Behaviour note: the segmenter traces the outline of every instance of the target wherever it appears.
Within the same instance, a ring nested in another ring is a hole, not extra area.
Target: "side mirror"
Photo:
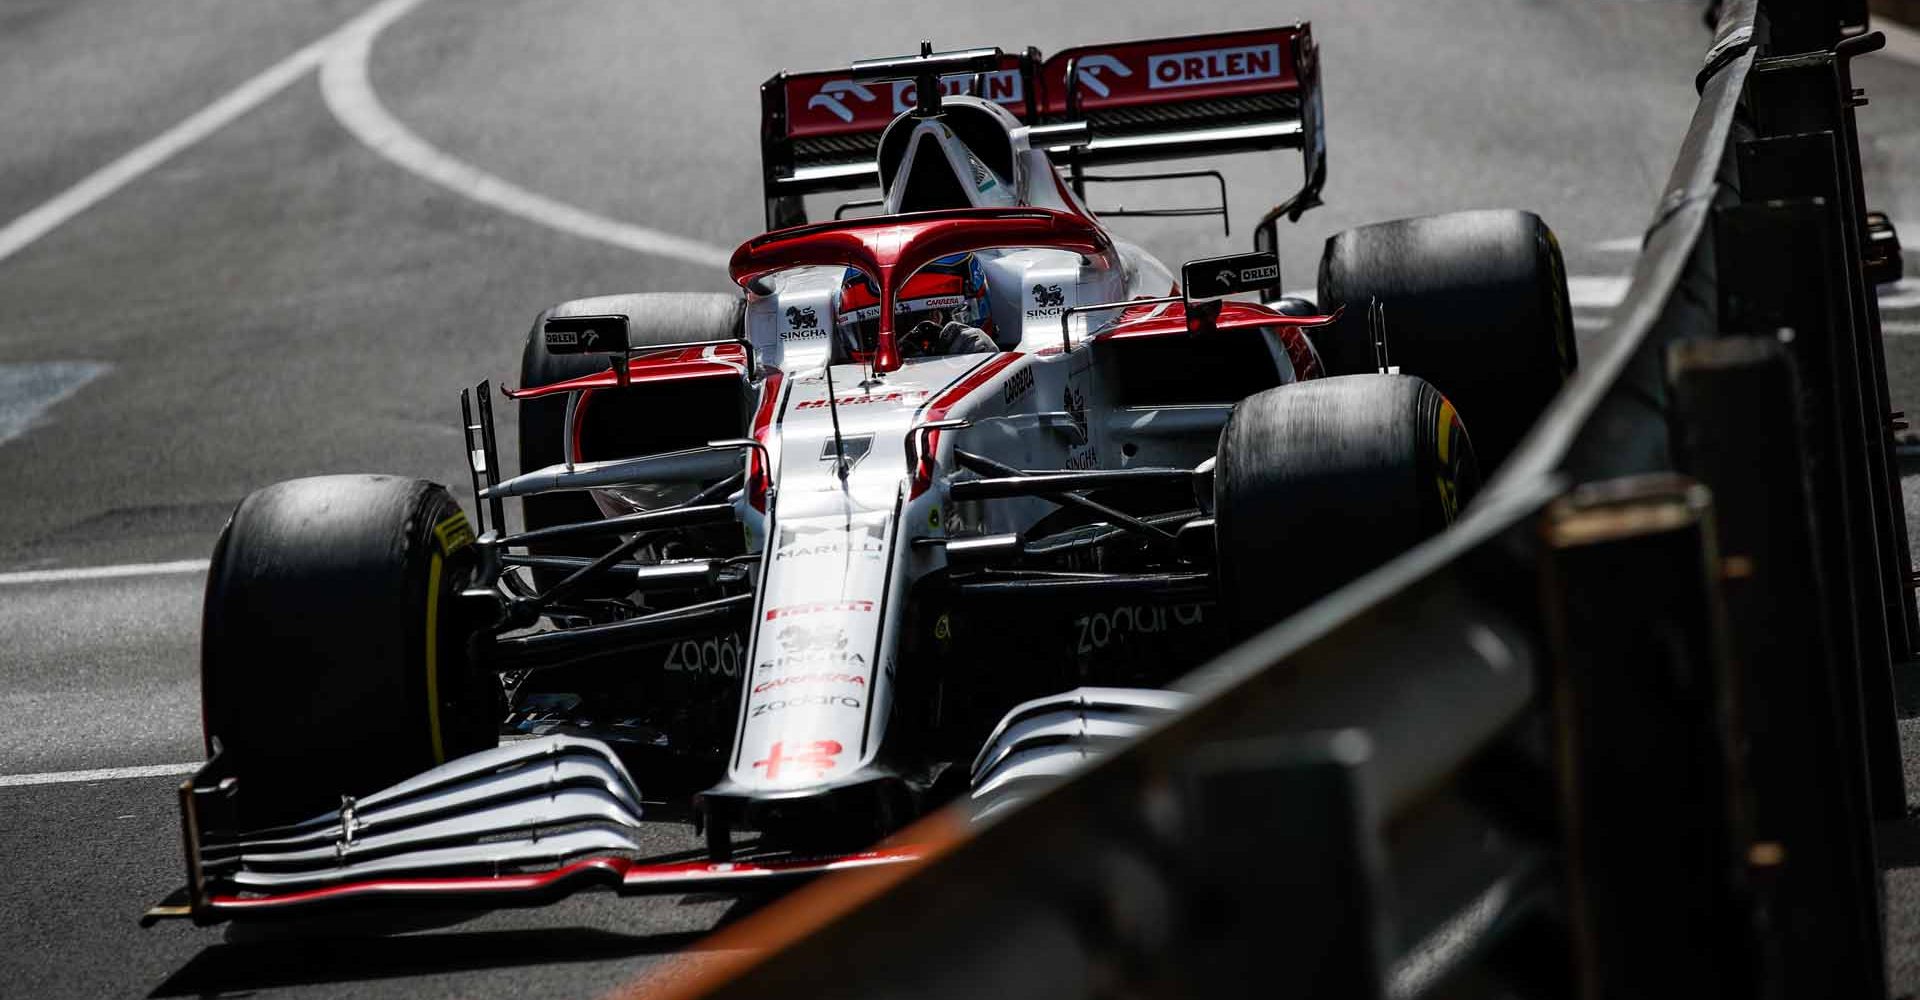
[[[1271,251],[1256,252],[1201,259],[1187,262],[1182,268],[1182,288],[1188,329],[1195,334],[1214,331],[1224,298],[1236,294],[1262,291],[1279,283],[1279,264],[1277,254]]]
[[[543,326],[544,342],[548,353],[558,355],[585,354],[617,354],[624,357],[628,351],[629,337],[629,318],[625,315],[601,315],[595,316],[550,317]]]
[[[628,386],[629,317],[625,315],[550,317],[543,326],[544,343],[549,353],[557,355],[595,354],[607,355],[618,384],[622,389]]]

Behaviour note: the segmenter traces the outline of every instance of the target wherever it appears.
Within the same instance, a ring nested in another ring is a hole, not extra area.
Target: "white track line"
[[[379,16],[359,18],[339,35],[339,44],[326,54],[321,70],[321,90],[329,108],[342,125],[375,152],[412,173],[499,210],[554,229],[642,253],[666,257],[715,268],[726,268],[730,250],[645,227],[620,222],[527,190],[456,159],[434,148],[394,118],[379,101],[369,79],[368,62],[374,38],[418,0],[404,0],[393,10],[382,10]]]
[[[120,189],[132,181],[254,109],[317,66],[330,48],[345,34],[365,22],[389,21],[422,0],[385,0],[368,9],[336,31],[304,47],[156,137],[139,146],[0,229],[0,260],[6,259]]]
[[[109,565],[0,573],[0,586],[48,583],[196,573],[207,571],[209,564],[207,559],[153,563]]]
[[[180,763],[126,767],[24,774],[0,774],[0,787],[12,787],[91,782],[108,780],[187,775],[204,766],[197,763]]]
[[[1592,245],[1593,250],[1610,253],[1627,252],[1637,253],[1642,249],[1644,242],[1644,236],[1629,236],[1601,241]]]

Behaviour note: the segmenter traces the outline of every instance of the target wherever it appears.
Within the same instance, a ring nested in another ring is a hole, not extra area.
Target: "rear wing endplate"
[[[941,77],[946,94],[977,94],[1000,103],[1029,126],[1085,122],[1091,134],[1084,145],[1051,147],[1048,152],[1076,184],[1084,167],[1291,148],[1303,151],[1303,181],[1297,192],[1263,218],[1255,245],[1272,240],[1273,223],[1282,215],[1292,219],[1317,204],[1325,176],[1325,147],[1318,60],[1308,23],[1284,27],[1075,47],[1043,59],[1037,48],[1003,55],[997,71]],[[763,184],[769,230],[806,223],[803,197],[814,193],[855,190],[876,186],[875,154],[881,132],[896,115],[913,107],[917,96],[911,79],[863,84],[846,70],[776,74],[761,88]]]

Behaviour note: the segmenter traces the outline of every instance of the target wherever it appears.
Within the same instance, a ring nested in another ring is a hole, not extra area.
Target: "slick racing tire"
[[[626,315],[629,320],[630,347],[661,346],[738,338],[741,334],[745,301],[738,295],[710,293],[637,293],[573,300],[544,311],[535,320],[522,352],[521,385],[526,388],[547,385],[607,370],[608,361],[605,355],[553,355],[546,350],[543,329],[548,318],[569,316]],[[523,474],[564,461],[563,450],[567,397],[561,394],[522,401],[518,406],[519,469]],[[586,492],[562,492],[525,498],[522,509],[526,529],[599,519],[601,512]],[[607,550],[607,542],[590,541],[549,543],[534,550],[535,554],[596,556]],[[533,575],[543,589],[566,574],[543,570]]]
[[[1213,476],[1220,601],[1228,625],[1241,637],[1284,618],[1447,527],[1480,484],[1474,448],[1458,413],[1433,385],[1408,375],[1363,374],[1289,383],[1238,402],[1221,433]]]
[[[1314,340],[1330,375],[1378,371],[1369,320],[1370,303],[1380,302],[1389,365],[1429,381],[1454,403],[1472,428],[1481,466],[1490,472],[1505,460],[1574,370],[1577,361],[1565,271],[1557,241],[1545,223],[1531,212],[1481,209],[1369,225],[1336,234],[1327,241],[1318,276],[1319,304],[1328,312],[1345,308],[1337,325]]]
[[[443,486],[385,475],[338,475],[294,480],[259,489],[240,503],[217,543],[206,584],[202,650],[202,687],[205,728],[239,777],[241,810],[252,825],[298,818],[337,806],[342,795],[364,795],[461,755],[496,745],[501,693],[498,681],[471,668],[467,640],[471,631],[454,598],[474,572],[473,534],[465,516]]]

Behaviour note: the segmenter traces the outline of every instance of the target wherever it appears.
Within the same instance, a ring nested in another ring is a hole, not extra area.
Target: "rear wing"
[[[1287,148],[1303,151],[1303,181],[1299,190],[1260,221],[1266,241],[1280,215],[1294,219],[1316,204],[1325,178],[1325,146],[1317,54],[1307,22],[1283,27],[1077,47],[1043,59],[1037,48],[1003,55],[998,71],[941,77],[945,94],[975,94],[1000,103],[1029,126],[1086,122],[1090,135],[1084,145],[1049,147],[1053,160],[1067,171],[1079,194],[1084,167]],[[913,80],[857,83],[850,70],[776,74],[761,87],[763,183],[769,230],[807,222],[802,198],[809,194],[875,187],[875,154],[882,129],[917,100]]]

